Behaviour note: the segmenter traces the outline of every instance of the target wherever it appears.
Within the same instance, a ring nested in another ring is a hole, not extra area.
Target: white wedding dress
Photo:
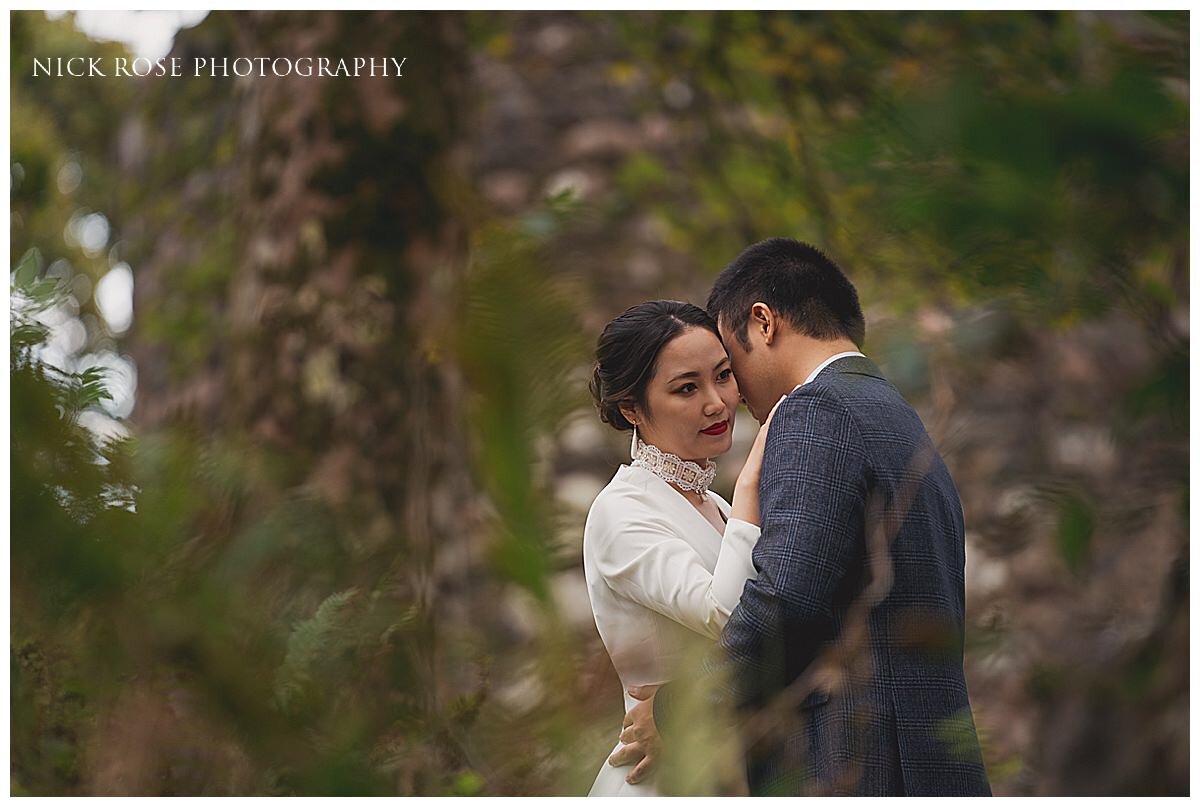
[[[622,465],[591,506],[584,531],[583,554],[587,586],[597,628],[623,686],[626,711],[636,702],[626,691],[632,686],[666,682],[687,646],[695,642],[696,634],[716,640],[742,592],[746,580],[756,574],[750,557],[759,535],[759,527],[738,519],[729,519],[730,505],[719,495],[709,492],[728,521],[723,535],[676,489],[647,469]],[[630,785],[624,780],[634,766],[612,767],[604,759],[589,796],[657,795],[652,780]]]

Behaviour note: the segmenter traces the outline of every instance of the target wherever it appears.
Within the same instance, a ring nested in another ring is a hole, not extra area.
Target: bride
[[[664,683],[686,645],[699,635],[715,641],[740,597],[745,581],[756,574],[750,556],[759,536],[758,480],[769,417],[761,428],[736,484],[732,504],[708,489],[716,472],[711,458],[729,451],[739,391],[714,320],[703,310],[689,303],[659,300],[635,305],[607,325],[599,338],[591,388],[602,421],[631,434],[631,463],[621,467],[591,505],[584,531],[583,554],[586,582],[597,628],[625,690],[626,711],[636,702],[628,692],[631,687]],[[640,782],[641,769],[617,768],[605,761],[588,795],[658,795],[652,783]]]

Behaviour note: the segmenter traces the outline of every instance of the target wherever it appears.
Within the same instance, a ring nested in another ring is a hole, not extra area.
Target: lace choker
[[[654,446],[638,440],[635,429],[631,451],[632,458],[631,467],[639,467],[647,470],[680,489],[698,492],[703,500],[707,500],[707,492],[715,477],[717,464],[707,459],[704,468],[697,463],[682,459],[676,455],[664,452]]]

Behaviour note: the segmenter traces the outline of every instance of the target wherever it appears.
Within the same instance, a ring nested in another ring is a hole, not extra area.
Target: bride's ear
[[[621,413],[627,421],[635,426],[640,426],[640,415],[634,402],[622,402],[618,404]]]

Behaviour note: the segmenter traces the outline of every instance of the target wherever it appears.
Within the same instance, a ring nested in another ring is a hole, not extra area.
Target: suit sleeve
[[[661,516],[646,514],[621,514],[612,517],[598,535],[595,556],[597,571],[613,590],[709,638],[716,639],[737,602],[746,579],[755,573],[751,553],[759,534],[759,527],[734,518],[728,522],[715,568],[710,572],[694,549]]]
[[[834,599],[862,561],[868,466],[857,424],[843,404],[820,386],[809,385],[791,394],[777,411],[768,436],[760,479],[760,508],[763,532],[752,555],[758,574],[747,583],[737,608],[732,612],[720,640],[727,693],[734,706],[744,709],[760,705],[794,680],[813,661],[822,643],[835,636]]]

